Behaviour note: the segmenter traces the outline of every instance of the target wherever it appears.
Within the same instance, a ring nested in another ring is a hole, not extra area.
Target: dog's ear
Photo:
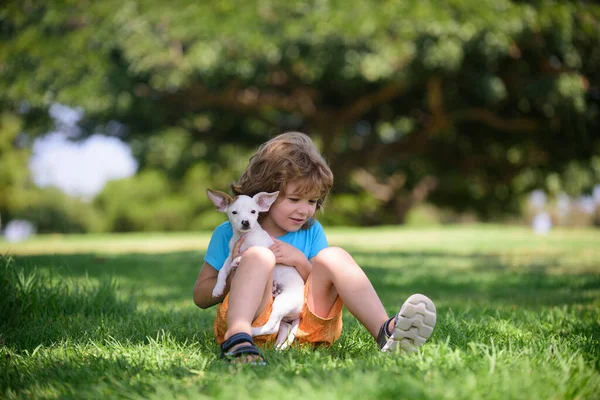
[[[264,212],[268,211],[273,203],[277,198],[279,194],[279,191],[271,193],[261,192],[253,196],[253,199],[259,207],[259,212]]]
[[[221,212],[225,212],[227,208],[233,201],[232,197],[225,193],[220,191],[208,189],[206,191],[207,195],[211,201],[217,208],[217,210]]]

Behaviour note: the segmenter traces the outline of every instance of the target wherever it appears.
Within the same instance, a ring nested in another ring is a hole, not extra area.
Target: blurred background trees
[[[6,1],[0,11],[0,212],[4,219],[27,218],[37,223],[41,231],[111,231],[211,229],[221,220],[203,193],[207,187],[227,189],[260,143],[285,130],[303,130],[315,140],[333,169],[337,182],[322,219],[331,224],[363,225],[404,222],[415,207],[425,203],[437,207],[439,219],[451,221],[463,212],[483,220],[501,220],[521,212],[523,196],[538,187],[557,197],[561,192],[573,196],[589,193],[600,180],[600,7],[591,2],[479,0],[433,1],[245,1],[130,1]],[[99,133],[118,137],[129,144],[139,166],[135,177],[110,182],[91,202],[73,199],[55,190],[35,188],[28,176],[27,155],[35,138],[53,128],[47,110],[55,103],[83,108],[77,139]]]

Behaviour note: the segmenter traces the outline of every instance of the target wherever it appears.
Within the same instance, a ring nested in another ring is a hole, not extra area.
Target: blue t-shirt
[[[317,220],[309,229],[293,232],[289,232],[277,238],[277,239],[292,245],[303,252],[309,260],[318,254],[318,252],[324,248],[328,247],[328,243],[322,226]],[[229,253],[229,242],[233,235],[233,228],[228,220],[217,227],[213,233],[210,241],[204,261],[209,264],[217,270],[221,269]]]

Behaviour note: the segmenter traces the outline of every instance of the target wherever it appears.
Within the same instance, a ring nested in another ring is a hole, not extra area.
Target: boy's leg
[[[339,296],[352,315],[358,319],[376,339],[382,324],[388,320],[388,316],[379,298],[367,276],[350,255],[343,249],[336,247],[329,247],[319,252],[312,260],[313,268],[309,278],[310,282],[307,301],[310,311],[316,315],[325,318],[328,314],[336,300]],[[390,329],[394,328],[392,320]]]
[[[227,312],[227,330],[224,337],[226,341],[233,334],[242,332],[250,334],[252,321],[264,310],[272,297],[273,271],[275,264],[275,257],[269,249],[255,246],[246,250],[232,279]]]
[[[310,277],[309,291],[307,300],[310,311],[321,317],[327,316],[336,300],[338,295],[351,313],[365,326],[378,343],[382,351],[394,351],[400,348],[408,352],[414,351],[430,337],[436,322],[436,311],[433,302],[424,295],[416,294],[409,297],[395,317],[389,319],[380,300],[368,278],[354,260],[345,250],[335,247],[330,247],[323,250],[312,260],[313,268]]]

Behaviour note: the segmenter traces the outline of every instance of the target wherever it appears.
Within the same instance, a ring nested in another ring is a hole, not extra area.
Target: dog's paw
[[[225,289],[217,286],[213,289],[212,296],[212,297],[216,298],[221,296],[223,294],[224,290]]]
[[[233,269],[238,267],[240,263],[241,259],[241,257],[238,257],[234,259],[231,263],[231,268]]]

